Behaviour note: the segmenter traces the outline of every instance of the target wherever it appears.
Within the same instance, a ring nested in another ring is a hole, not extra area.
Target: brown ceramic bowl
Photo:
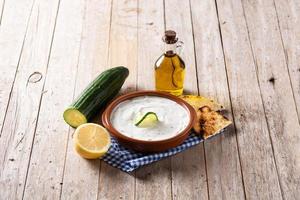
[[[166,93],[154,91],[137,91],[139,92],[134,92],[123,95],[115,99],[105,110],[102,115],[102,123],[115,138],[124,146],[130,149],[141,152],[158,152],[166,150],[177,146],[181,144],[189,135],[191,129],[196,119],[196,113],[194,109],[187,103],[183,100],[175,96]],[[120,103],[124,101],[133,98],[140,96],[157,96],[166,98],[176,102],[188,111],[190,120],[186,128],[175,136],[164,140],[153,141],[149,141],[134,139],[126,136],[116,130],[113,126],[110,120],[113,109]]]

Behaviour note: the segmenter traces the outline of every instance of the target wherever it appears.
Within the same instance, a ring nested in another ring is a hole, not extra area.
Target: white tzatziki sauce
[[[130,99],[120,103],[113,110],[111,116],[111,122],[114,128],[125,136],[130,137],[136,139],[150,141],[156,141],[171,138],[179,133],[186,128],[189,122],[189,113],[180,105],[174,101],[166,98],[155,96],[143,96]],[[155,125],[151,127],[143,128],[135,126],[135,122],[136,116],[145,114],[148,112],[155,112],[159,120]]]

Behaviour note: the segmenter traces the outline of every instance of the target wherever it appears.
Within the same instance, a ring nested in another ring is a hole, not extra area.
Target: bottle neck
[[[170,56],[174,56],[176,53],[176,43],[170,44],[165,43],[164,47],[165,45],[165,55]]]

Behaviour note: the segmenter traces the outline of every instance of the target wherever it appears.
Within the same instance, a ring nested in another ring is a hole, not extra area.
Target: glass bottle
[[[165,52],[159,57],[155,63],[155,87],[157,91],[163,91],[177,96],[182,95],[183,91],[185,72],[185,63],[177,53],[182,49],[183,42],[179,41],[176,36],[176,32],[171,30],[167,30],[164,35],[163,40],[165,44]]]

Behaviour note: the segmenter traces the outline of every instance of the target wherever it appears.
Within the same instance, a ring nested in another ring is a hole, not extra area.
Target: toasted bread
[[[211,99],[202,96],[192,95],[183,95],[179,97],[181,98],[191,105],[196,111],[205,106],[207,106],[213,110],[214,111],[220,111],[224,109],[224,107],[220,104]]]
[[[194,125],[193,127],[195,132],[199,134],[202,134],[203,138],[205,139],[219,132],[231,124],[232,122],[223,116],[219,113],[209,108],[208,106],[204,106],[197,110],[197,121]]]

